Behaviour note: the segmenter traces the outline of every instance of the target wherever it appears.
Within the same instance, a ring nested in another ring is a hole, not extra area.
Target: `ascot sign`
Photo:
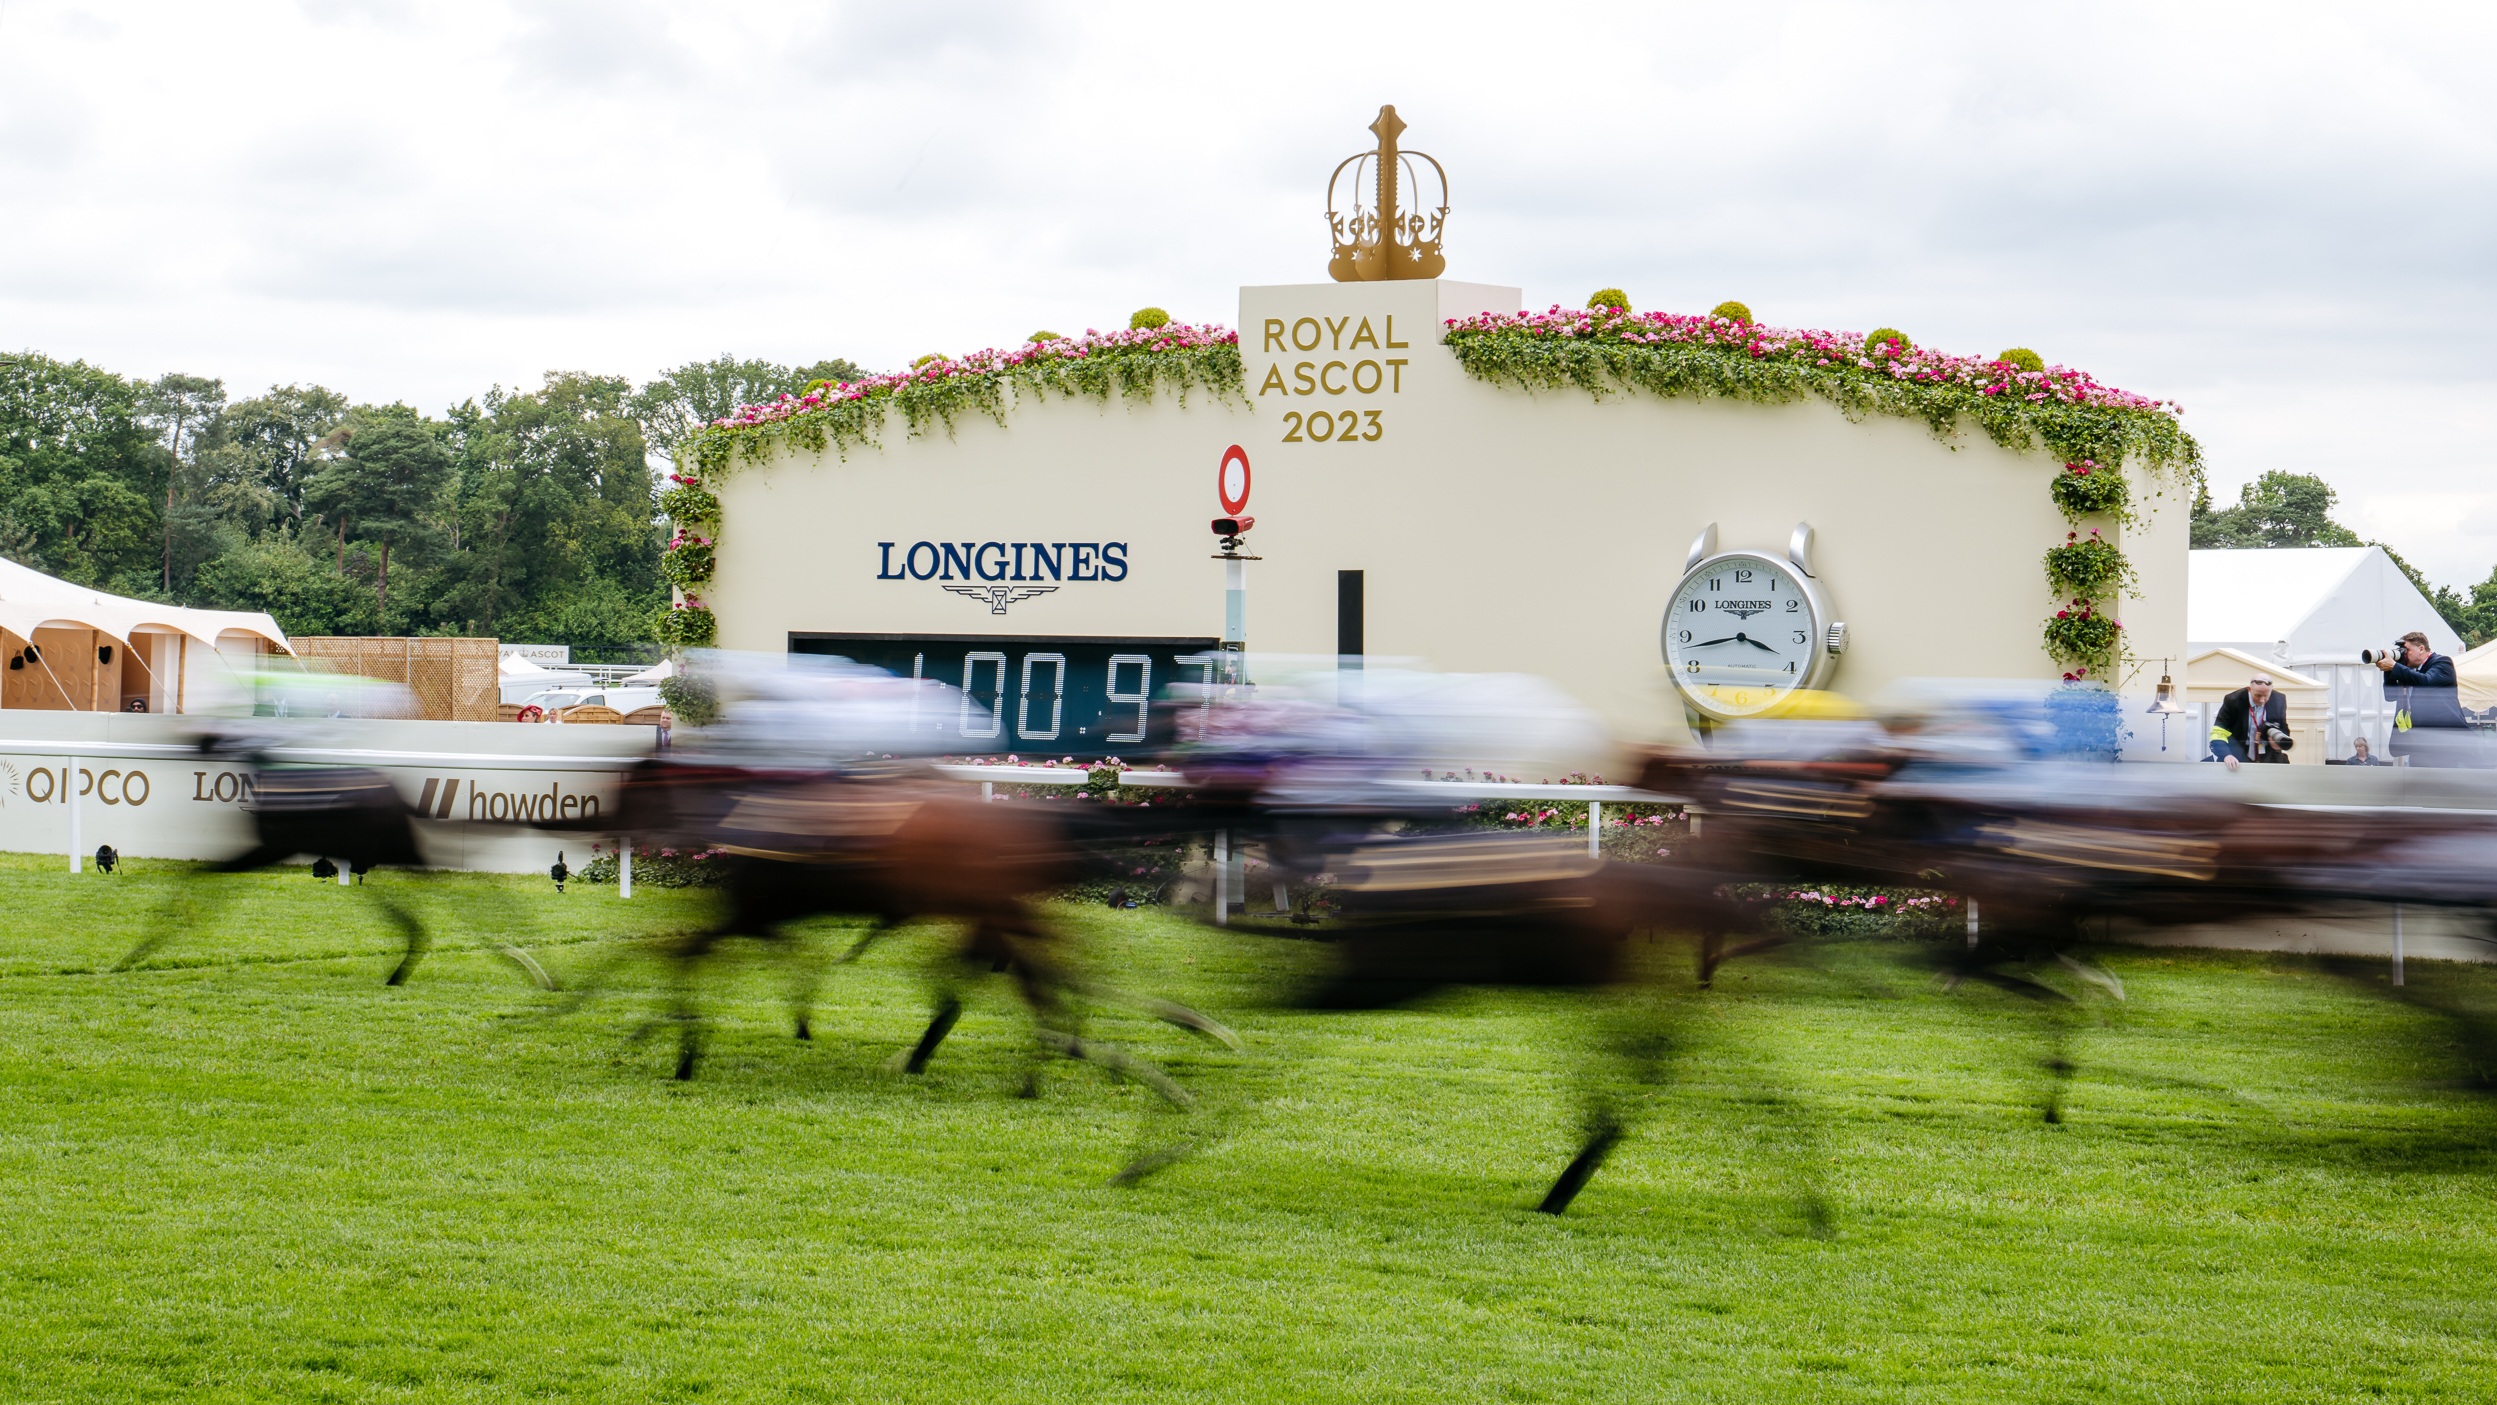
[[[941,589],[988,604],[993,615],[1005,615],[1010,605],[1061,589],[1060,585],[1039,582],[1123,582],[1128,575],[1127,542],[942,542],[921,540],[902,550],[898,542],[880,542],[877,580],[960,581],[966,584],[941,584]]]

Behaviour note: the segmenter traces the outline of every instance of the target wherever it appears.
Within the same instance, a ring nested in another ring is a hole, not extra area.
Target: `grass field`
[[[654,1006],[652,968],[621,964],[622,991],[563,1016],[477,938],[504,927],[576,979],[641,935],[691,920],[700,897],[456,876],[424,888],[444,940],[406,988],[383,989],[392,943],[361,896],[290,874],[261,878],[141,971],[103,975],[168,890],[163,869],[71,879],[53,858],[0,861],[0,1398],[31,1401],[212,1400],[2487,1400],[2497,1395],[2497,1126],[2422,1016],[2288,957],[2115,951],[2131,1000],[2083,1032],[2068,1123],[2036,1117],[2038,1044],[1998,996],[1942,993],[1853,944],[1821,966],[1752,965],[1684,1018],[1681,1075],[1565,1219],[1528,1210],[1572,1146],[1571,1065],[1587,1016],[1560,1000],[1499,995],[1381,1016],[1274,1015],[1256,1008],[1271,976],[1320,955],[1310,943],[1201,930],[1156,912],[1065,912],[1121,984],[1193,1001],[1242,1030],[1242,1055],[1125,1018],[1095,1022],[1204,1093],[1200,1154],[1134,1189],[1107,1187],[1110,1171],[1175,1128],[1146,1092],[1061,1063],[1032,1102],[1013,1099],[1022,1027],[991,989],[923,1080],[882,1068],[924,1019],[923,943],[895,942],[826,983],[812,1045],[789,1039],[776,969],[749,961],[713,1002],[720,1028],[701,1080],[670,1082],[668,1046],[631,1037]],[[1797,1195],[1818,1183],[1838,1212],[1834,1237],[1808,1234]]]

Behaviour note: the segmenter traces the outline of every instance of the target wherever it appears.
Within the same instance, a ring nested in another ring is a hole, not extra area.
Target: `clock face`
[[[1663,629],[1663,653],[1674,683],[1697,708],[1720,719],[1753,716],[1766,712],[1814,679],[1819,670],[1825,625],[1817,594],[1789,563],[1739,551],[1709,558],[1685,576],[1673,597]]]

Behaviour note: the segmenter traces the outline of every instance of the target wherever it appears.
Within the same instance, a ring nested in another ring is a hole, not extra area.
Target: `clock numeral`
[[[1805,631],[1798,630],[1793,632],[1793,642],[1799,645],[1808,644],[1810,635]],[[1687,632],[1685,638],[1687,639]]]
[[[1688,673],[1695,674],[1699,672],[1700,666],[1699,661],[1695,660],[1686,661],[1685,670]]]
[[[1772,594],[1776,590],[1778,577],[1773,573],[1767,583],[1767,588]]]
[[[1679,632],[1678,639],[1680,643],[1689,644],[1692,640],[1692,632],[1686,629]],[[1797,642],[1802,642],[1800,635]]]
[[[1746,584],[1750,583],[1754,573],[1748,569],[1737,569],[1734,573],[1737,583]]]
[[[1695,598],[1687,603],[1687,612],[1704,612],[1705,604],[1702,600]]]
[[[1801,600],[1791,597],[1787,600],[1785,608],[1787,612],[1795,612],[1800,608]]]
[[[1711,591],[1722,591],[1723,587],[1723,578],[1720,576],[1710,578],[1708,584]]]
[[[1785,671],[1790,674],[1797,673],[1797,662],[1789,660],[1786,664]]]

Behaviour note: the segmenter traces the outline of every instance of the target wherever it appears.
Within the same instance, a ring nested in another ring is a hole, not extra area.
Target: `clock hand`
[[[1756,648],[1774,653],[1778,652],[1775,648],[1759,640],[1749,638],[1746,634],[1738,633],[1734,638],[1738,641],[1746,643]]]
[[[1706,647],[1735,641],[1740,635],[1730,636],[1698,642],[1686,647]]]

